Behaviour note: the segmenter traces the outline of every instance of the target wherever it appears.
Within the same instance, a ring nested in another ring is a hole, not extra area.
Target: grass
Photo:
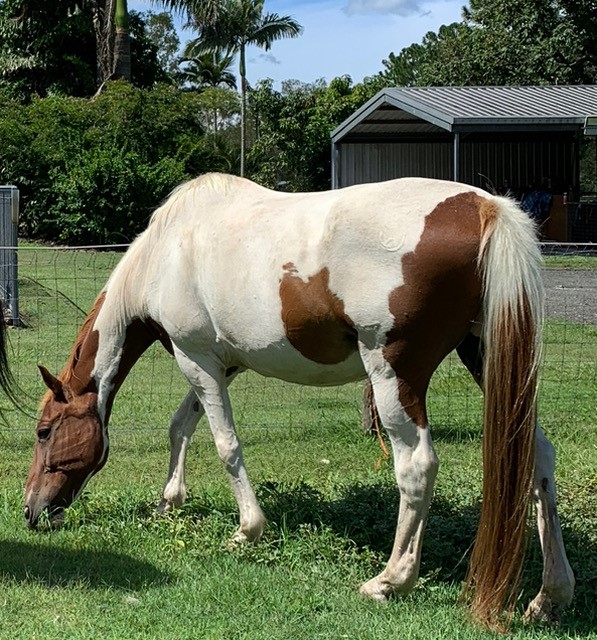
[[[22,488],[31,459],[34,420],[10,411],[2,432],[0,510],[0,631],[14,639],[112,638],[125,639],[377,639],[494,638],[470,624],[457,600],[478,515],[480,492],[480,395],[457,360],[449,358],[435,376],[430,396],[430,411],[436,448],[442,463],[425,538],[420,581],[412,594],[385,607],[359,598],[358,585],[382,569],[391,547],[398,505],[392,468],[386,461],[377,469],[381,449],[359,430],[361,385],[329,389],[307,389],[249,375],[240,377],[231,390],[249,474],[269,522],[262,543],[229,549],[228,542],[238,523],[237,509],[204,421],[200,423],[188,460],[189,501],[177,512],[162,518],[153,514],[168,467],[167,422],[187,388],[164,351],[156,348],[145,356],[126,381],[115,404],[111,428],[111,454],[105,469],[91,482],[81,499],[69,511],[60,531],[27,532],[22,521]],[[512,638],[597,638],[595,586],[597,579],[597,419],[595,412],[597,329],[558,321],[548,323],[540,400],[543,424],[557,448],[560,505],[565,541],[578,581],[576,598],[558,628],[525,627],[516,619]],[[39,360],[56,372],[61,368],[83,315],[77,308],[87,309],[119,256],[107,253],[29,251],[21,256],[21,300],[28,328],[10,330],[19,382],[29,396],[24,403],[33,414],[42,389],[34,366]],[[534,596],[541,582],[541,561],[537,535],[531,535],[520,608]]]
[[[593,269],[597,269],[597,256],[581,255],[567,255],[555,256],[546,256],[544,259],[545,266],[548,268]]]

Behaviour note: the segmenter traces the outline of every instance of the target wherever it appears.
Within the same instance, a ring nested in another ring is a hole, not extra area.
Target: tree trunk
[[[240,65],[241,87],[241,130],[240,163],[240,176],[244,178],[245,151],[246,145],[246,76],[245,53],[245,49],[244,45],[241,45],[240,50]]]
[[[96,44],[96,68],[97,84],[99,88],[112,74],[113,70],[114,46],[114,32],[113,25],[115,0],[94,0],[92,3],[92,9],[93,21]]]
[[[113,76],[116,78],[122,78],[128,81],[132,80],[130,45],[130,41],[128,27],[128,15],[127,0],[116,0],[115,21],[116,31],[114,45],[114,71]]]

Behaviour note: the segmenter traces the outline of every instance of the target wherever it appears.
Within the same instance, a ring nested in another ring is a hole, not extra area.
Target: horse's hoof
[[[549,597],[544,594],[540,593],[528,606],[523,618],[525,623],[532,624],[542,624],[557,625],[560,621],[559,610],[558,606],[553,603]]]
[[[172,511],[173,507],[172,503],[167,500],[164,497],[157,506],[156,509],[156,513],[160,515],[163,515],[168,513]]]
[[[226,546],[227,551],[232,551],[239,547],[250,543],[251,542],[245,534],[239,529],[229,540]]]
[[[380,603],[385,604],[388,602],[390,591],[382,586],[378,578],[374,578],[361,585],[359,591],[362,596]]]

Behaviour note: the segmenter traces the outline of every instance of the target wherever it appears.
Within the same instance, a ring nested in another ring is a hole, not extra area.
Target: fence
[[[18,292],[18,283],[17,274],[18,268],[16,247],[19,209],[19,193],[18,188],[10,186],[0,186],[0,299],[4,300],[6,319],[9,324],[19,325]]]
[[[66,360],[83,319],[125,248],[60,249],[21,244],[18,249],[21,326],[9,328],[12,367],[23,398],[24,407],[33,417],[44,389],[36,365],[41,363],[54,373],[59,372]],[[596,426],[595,393],[597,382],[597,269],[565,270],[572,279],[558,281],[560,271],[546,271],[548,321],[545,334],[545,359],[542,372],[540,398],[543,423],[549,428],[563,424],[584,428]],[[343,421],[360,425],[363,384],[327,389],[301,387],[244,373],[232,386],[231,394],[237,422],[244,428],[317,428],[318,424]],[[111,424],[113,433],[116,429],[144,431],[157,429],[162,439],[170,416],[189,389],[172,360],[160,345],[155,345],[143,357],[126,380],[115,403]],[[480,428],[481,394],[456,357],[450,356],[434,377],[429,396],[429,413],[436,437],[448,434],[466,437]],[[7,420],[14,429],[32,430],[33,418],[5,409]]]

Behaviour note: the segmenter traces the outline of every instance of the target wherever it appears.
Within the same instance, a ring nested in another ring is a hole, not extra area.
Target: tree
[[[181,69],[178,75],[179,80],[192,88],[199,89],[207,87],[227,87],[232,89],[236,89],[236,79],[234,74],[231,70],[233,60],[233,56],[230,52],[225,52],[219,49],[215,49],[210,52],[207,52],[195,57],[185,57],[181,58],[180,63]],[[186,47],[185,54],[190,50]]]
[[[45,0],[5,0],[0,3],[0,86],[6,87],[13,95],[24,98],[35,94],[42,95],[49,93],[69,93],[80,96],[92,93],[95,84],[93,31],[90,15],[81,10],[74,0],[51,4]]]
[[[0,87],[4,87],[12,96],[26,100],[35,95],[44,96],[51,94],[71,95],[80,97],[93,95],[99,85],[113,74],[113,14],[107,15],[114,7],[113,0],[76,0],[60,2],[48,2],[44,0],[0,0]],[[129,18],[129,31],[133,72],[131,77],[136,86],[152,86],[157,81],[167,79],[157,62],[157,50],[145,36],[145,26],[138,13],[131,12]]]
[[[181,70],[177,75],[178,81],[182,83],[185,88],[201,91],[204,103],[210,106],[211,126],[214,134],[213,143],[217,145],[216,138],[219,127],[219,122],[222,118],[228,118],[235,113],[238,101],[238,96],[235,92],[231,96],[231,89],[236,89],[236,78],[231,69],[233,58],[232,54],[216,49],[196,57],[181,58]]]
[[[167,12],[156,13],[151,11],[146,11],[140,15],[146,25],[146,31],[148,39],[154,44],[157,49],[157,58],[161,68],[165,70],[169,75],[174,75],[177,71],[179,63],[178,53],[180,46],[180,41],[176,32],[171,14]]]
[[[372,89],[363,84],[353,85],[350,76],[343,76],[332,80],[329,84],[322,80],[311,83],[289,81],[282,83],[281,91],[274,90],[272,80],[261,81],[251,93],[249,103],[252,114],[257,124],[257,138],[248,155],[248,163],[253,168],[252,177],[265,186],[276,188],[283,184],[285,189],[291,191],[310,191],[330,188],[331,167],[330,148],[330,135],[333,129],[365,102],[372,94]]]
[[[196,25],[199,36],[187,46],[187,51],[194,56],[216,49],[228,49],[239,54],[239,73],[241,80],[241,148],[240,175],[244,176],[244,169],[246,146],[246,96],[247,92],[246,63],[246,47],[252,45],[269,50],[274,41],[289,37],[297,37],[302,31],[301,25],[290,16],[283,16],[273,13],[263,14],[264,0],[227,0],[221,4],[213,21],[209,22],[200,22],[198,17]]]
[[[155,0],[153,1],[165,7],[180,13],[187,17],[189,26],[214,22],[218,18],[223,6],[228,0]]]
[[[597,81],[597,13],[594,0],[470,0],[469,8],[463,8],[463,22],[440,27],[437,33],[429,32],[420,44],[414,44],[404,49],[397,55],[391,53],[383,63],[385,68],[376,79],[379,84],[418,85],[502,85],[525,84],[568,84],[593,83]]]

